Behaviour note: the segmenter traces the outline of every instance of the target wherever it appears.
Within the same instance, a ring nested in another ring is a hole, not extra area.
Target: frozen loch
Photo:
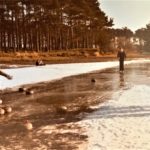
[[[150,144],[149,142],[150,138],[150,68],[150,63],[147,64],[139,65],[135,65],[128,66],[125,74],[123,75],[124,77],[125,86],[120,88],[120,89],[113,93],[112,98],[108,101],[100,105],[98,110],[93,113],[86,116],[83,121],[80,122],[81,125],[86,128],[86,133],[88,136],[88,143],[85,150],[150,150]]]

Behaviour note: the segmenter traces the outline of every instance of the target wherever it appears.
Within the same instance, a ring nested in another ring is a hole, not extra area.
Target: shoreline
[[[70,50],[72,51],[62,51],[45,53],[27,52],[6,53],[0,53],[0,63],[3,64],[9,64],[28,65],[35,65],[36,60],[39,59],[43,60],[45,64],[54,64],[71,63],[78,63],[95,62],[112,61],[117,60],[117,55],[116,53],[108,54],[103,54],[95,55],[95,53],[91,50],[87,52],[83,53],[80,51],[75,50],[77,51]],[[127,60],[135,59],[140,58],[150,58],[150,56],[149,55],[145,55],[138,53],[133,53],[129,52],[131,53],[127,53]]]

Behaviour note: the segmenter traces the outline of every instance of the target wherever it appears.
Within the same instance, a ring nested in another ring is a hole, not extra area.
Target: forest
[[[112,20],[107,17],[104,12],[100,10],[98,0],[82,0],[78,1],[74,0],[1,0],[0,3],[0,50],[11,50],[13,51],[24,50],[45,51],[67,49],[84,48],[91,48],[100,41],[97,40],[100,34],[103,34],[104,28],[112,26]]]
[[[104,51],[106,49],[110,50],[110,43],[117,37],[124,37],[128,39],[134,35],[132,31],[128,28],[118,29],[113,29],[113,19],[108,17],[101,9],[98,0],[79,0],[81,1],[73,0],[1,0],[0,3],[0,51],[9,52],[25,51],[48,52],[54,50],[64,50],[86,48],[97,48],[101,51]]]

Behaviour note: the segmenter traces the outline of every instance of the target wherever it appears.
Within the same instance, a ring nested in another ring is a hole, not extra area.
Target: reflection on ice
[[[124,78],[124,73],[120,73],[120,87],[123,87],[125,85]]]

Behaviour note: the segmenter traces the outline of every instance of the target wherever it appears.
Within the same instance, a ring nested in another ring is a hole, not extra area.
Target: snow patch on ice
[[[7,73],[13,76],[13,80],[8,80],[1,76],[0,77],[0,87],[1,89],[10,88],[26,84],[36,83],[45,81],[49,81],[63,78],[68,76],[81,74],[94,71],[118,66],[118,61],[115,61],[111,62],[100,62],[84,63],[80,63],[62,64],[57,64],[42,66],[37,66],[21,68],[7,69],[3,70]],[[142,59],[137,60],[125,61],[125,64],[137,63],[141,63],[150,62],[150,60]]]
[[[149,129],[150,123],[150,86],[142,85],[135,85],[137,86],[133,86],[130,90],[123,91],[121,95],[115,95],[115,99],[114,99],[102,104],[99,110],[86,117],[85,120],[80,122],[81,125],[87,129],[87,134],[89,138],[88,140],[88,144],[85,150],[149,150],[150,146],[149,140],[150,136],[150,127]]]

